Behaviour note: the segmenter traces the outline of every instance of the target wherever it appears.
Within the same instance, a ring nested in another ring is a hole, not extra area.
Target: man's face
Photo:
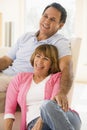
[[[40,33],[45,35],[49,37],[50,36],[51,36],[57,32],[57,31],[65,24],[60,22],[61,15],[60,11],[59,11],[56,9],[52,7],[49,7],[44,13],[41,18],[40,21]]]

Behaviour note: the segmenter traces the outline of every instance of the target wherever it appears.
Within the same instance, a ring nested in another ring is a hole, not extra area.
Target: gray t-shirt
[[[14,75],[20,72],[32,72],[33,70],[33,68],[30,63],[30,58],[36,47],[42,44],[50,44],[54,45],[58,48],[59,58],[63,57],[64,56],[71,55],[70,41],[64,37],[64,36],[57,33],[56,33],[52,36],[49,38],[45,40],[37,41],[36,34],[34,33],[26,33],[26,34],[19,38],[17,42],[10,50],[7,55],[8,56],[12,59],[13,59],[14,62],[13,62],[12,66],[9,66],[9,68],[8,68],[2,72],[9,75]]]

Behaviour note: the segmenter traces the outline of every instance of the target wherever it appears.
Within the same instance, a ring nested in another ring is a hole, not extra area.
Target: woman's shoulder
[[[58,73],[52,74],[51,75],[50,79],[54,81],[54,82],[59,79],[61,78],[62,73],[60,72],[56,72]]]
[[[15,79],[24,80],[28,79],[28,78],[33,76],[33,73],[27,72],[22,72],[18,73],[15,77]]]
[[[61,77],[62,72],[61,74],[61,72],[56,72],[58,73],[51,74],[51,77]]]

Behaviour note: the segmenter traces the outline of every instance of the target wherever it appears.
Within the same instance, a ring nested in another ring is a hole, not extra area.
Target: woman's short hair
[[[30,59],[31,65],[34,66],[34,59],[37,53],[38,54],[43,53],[44,55],[45,56],[49,58],[50,58],[51,62],[52,62],[51,67],[50,71],[49,69],[49,74],[54,73],[55,73],[59,72],[59,68],[58,57],[58,51],[56,47],[57,46],[47,44],[43,44],[43,45],[38,46],[35,50]]]

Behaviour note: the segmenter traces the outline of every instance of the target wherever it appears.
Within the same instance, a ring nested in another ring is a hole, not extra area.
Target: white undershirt
[[[44,99],[44,93],[45,85],[47,81],[50,77],[49,75],[48,77],[47,77],[42,81],[41,82],[36,84],[34,81],[35,80],[32,80],[31,85],[26,97],[26,108],[27,106],[26,120],[27,124],[32,120],[38,117],[39,115],[40,117],[40,113],[39,108],[41,105]]]

